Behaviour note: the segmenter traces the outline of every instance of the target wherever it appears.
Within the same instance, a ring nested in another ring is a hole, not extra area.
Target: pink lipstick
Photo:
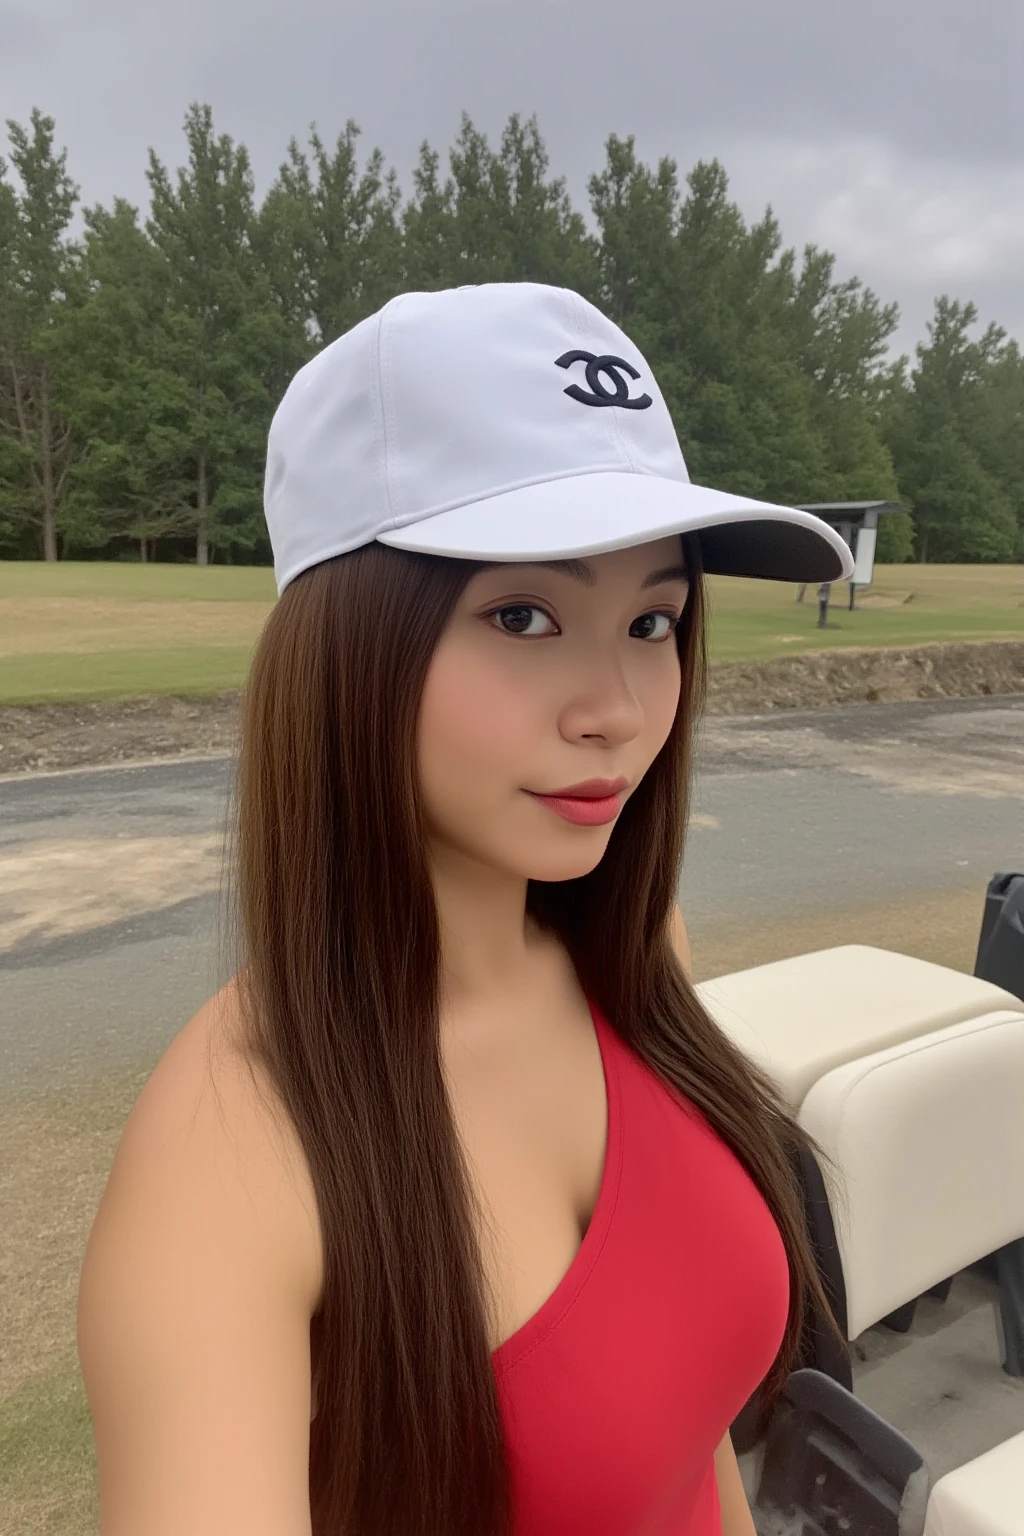
[[[550,794],[541,794],[528,791],[532,796],[565,820],[579,825],[590,826],[604,825],[616,819],[622,808],[621,792],[629,785],[626,778],[611,780],[592,780],[564,788]]]

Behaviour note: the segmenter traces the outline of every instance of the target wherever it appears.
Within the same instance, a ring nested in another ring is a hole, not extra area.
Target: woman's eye
[[[679,619],[672,614],[654,612],[643,615],[635,621],[630,630],[632,636],[638,626],[644,631],[633,637],[660,642],[666,640],[678,627]]]
[[[535,636],[543,634],[543,624],[550,621],[544,610],[534,605],[517,604],[504,606],[490,615],[498,627],[508,634]],[[538,629],[538,619],[541,625]]]
[[[536,638],[546,634],[545,625],[555,625],[544,609],[532,604],[503,605],[488,615],[493,624],[505,633]],[[630,627],[629,633],[631,637],[658,643],[668,639],[678,626],[679,620],[674,614],[653,612],[640,616]]]

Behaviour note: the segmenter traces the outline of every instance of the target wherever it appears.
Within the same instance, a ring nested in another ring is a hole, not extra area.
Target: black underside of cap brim
[[[696,532],[706,573],[805,583],[817,583],[838,580],[842,574],[841,556],[811,530],[791,523],[759,518],[714,525]]]

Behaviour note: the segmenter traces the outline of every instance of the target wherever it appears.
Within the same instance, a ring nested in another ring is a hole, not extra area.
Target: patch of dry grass
[[[916,892],[911,902],[904,897],[868,908],[833,909],[800,917],[761,922],[750,932],[742,932],[736,923],[701,926],[698,918],[688,923],[696,982],[785,958],[843,944],[863,944],[896,951],[971,974],[974,965],[980,914],[977,884],[965,888],[942,891],[930,896]]]
[[[85,1246],[125,1121],[150,1069],[135,1067],[80,1092],[4,1106],[0,1122],[4,1154],[0,1167],[0,1338],[5,1342],[0,1358],[0,1531],[26,1536],[87,1536],[97,1530],[98,1494],[91,1420],[77,1359],[76,1330],[77,1287]]]
[[[93,652],[123,648],[127,645],[149,648],[165,644],[170,647],[239,645],[254,646],[270,609],[267,603],[172,600],[162,601],[80,597],[72,598],[0,596],[0,658],[30,655]]]
[[[0,1165],[0,1335],[5,1345],[0,1360],[0,1402],[75,1351],[75,1307],[78,1277],[87,1237],[125,1121],[150,1069],[135,1067],[82,1091],[4,1105],[0,1118],[4,1155]]]

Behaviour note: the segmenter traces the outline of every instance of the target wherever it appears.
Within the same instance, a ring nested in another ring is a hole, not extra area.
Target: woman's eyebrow
[[[528,565],[571,577],[590,587],[596,585],[597,578],[592,566],[580,559],[563,559],[550,561],[508,562],[483,562],[480,567],[481,571],[522,568]],[[678,581],[688,582],[688,573],[686,567],[678,564],[656,570],[647,575],[641,583],[641,591],[669,582]]]
[[[674,565],[651,572],[641,583],[641,588],[646,589],[673,581],[688,582],[688,573],[686,567],[681,565]]]

